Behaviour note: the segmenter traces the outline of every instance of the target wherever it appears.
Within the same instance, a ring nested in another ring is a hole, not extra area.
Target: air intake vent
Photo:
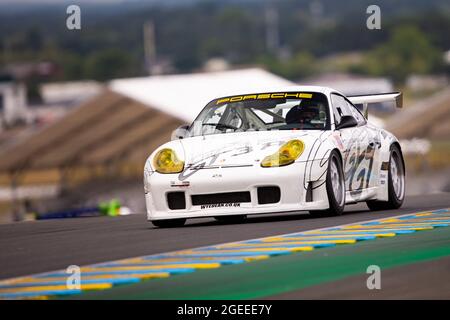
[[[258,187],[257,191],[258,195],[258,204],[263,204],[278,203],[280,200],[281,195],[280,188],[276,186],[269,186],[267,187]]]
[[[169,209],[174,210],[186,209],[185,193],[181,191],[182,192],[171,192],[167,193],[167,201]]]
[[[216,204],[223,203],[238,203],[251,202],[250,192],[242,192],[220,193],[208,194],[192,195],[192,204],[195,205]]]

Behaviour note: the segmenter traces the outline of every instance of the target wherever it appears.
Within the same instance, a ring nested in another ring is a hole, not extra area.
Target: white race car
[[[332,88],[311,86],[297,86],[271,92],[240,94],[219,98],[208,103],[191,125],[178,128],[175,132],[173,140],[157,148],[147,159],[144,171],[144,185],[148,220],[158,227],[182,226],[187,218],[214,217],[218,220],[229,220],[238,221],[250,214],[257,214],[308,210],[311,214],[326,215],[341,215],[345,205],[365,201],[370,209],[375,210],[399,208],[403,203],[405,192],[405,167],[400,144],[394,135],[367,122],[367,104],[391,101],[398,107],[402,107],[402,96],[401,92],[347,97]],[[362,105],[362,113],[355,105]]]

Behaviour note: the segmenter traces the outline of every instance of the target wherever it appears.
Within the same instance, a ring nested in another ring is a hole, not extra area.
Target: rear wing
[[[403,108],[403,96],[401,92],[394,92],[390,93],[372,94],[367,95],[363,95],[347,96],[348,99],[354,104],[363,104],[363,112],[366,119],[368,115],[368,104],[375,103],[390,102],[394,102],[397,108]]]

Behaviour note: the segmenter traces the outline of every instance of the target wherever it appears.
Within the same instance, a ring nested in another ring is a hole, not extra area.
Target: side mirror
[[[345,128],[354,127],[358,125],[358,123],[356,119],[352,116],[348,115],[343,115],[340,122],[337,126],[336,124],[336,129],[341,129]]]
[[[182,139],[188,136],[189,132],[188,130],[190,126],[186,124],[179,127],[173,131],[171,136],[171,140],[175,140]]]

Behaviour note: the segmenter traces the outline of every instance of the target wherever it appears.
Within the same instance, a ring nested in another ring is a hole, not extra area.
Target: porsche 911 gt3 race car
[[[271,92],[240,94],[219,98],[208,103],[191,125],[178,128],[175,132],[173,140],[157,148],[147,159],[144,171],[144,185],[148,220],[158,227],[182,226],[187,218],[214,217],[218,220],[231,220],[238,221],[251,214],[297,211],[308,210],[311,214],[324,215],[341,215],[345,205],[365,201],[370,209],[375,210],[398,208],[402,205],[405,193],[405,167],[400,144],[394,135],[381,128],[376,127],[367,121],[367,108],[369,104],[391,101],[398,107],[402,107],[402,96],[401,92],[347,97],[332,88],[312,86],[297,86]],[[362,105],[361,111],[354,105]]]

